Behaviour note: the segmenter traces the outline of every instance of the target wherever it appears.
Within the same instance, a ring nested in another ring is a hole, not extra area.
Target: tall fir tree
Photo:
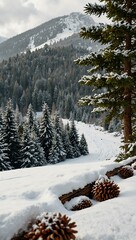
[[[67,129],[67,125],[68,126],[67,124],[62,133],[62,138],[63,144],[66,154],[66,159],[69,159],[74,158],[73,149],[73,148],[70,141],[69,137],[69,133]]]
[[[75,124],[74,119],[71,124],[71,127],[69,133],[69,137],[71,145],[73,149],[73,153],[74,157],[79,157],[81,155],[79,147],[79,138],[77,130]]]
[[[34,155],[35,151],[35,146],[34,142],[31,137],[30,134],[30,133],[27,127],[25,128],[24,126],[24,130],[22,138],[22,149],[21,153],[22,157],[21,168],[25,168],[34,167],[38,165],[38,164],[37,157],[36,159]]]
[[[48,162],[52,164],[55,164],[60,162],[60,158],[59,153],[60,153],[58,143],[58,138],[57,140],[58,137],[56,132],[54,130],[54,135],[52,143],[52,146],[49,153],[49,158]]]
[[[105,47],[98,52],[92,52],[87,56],[76,60],[77,63],[81,65],[90,65],[89,75],[83,77],[79,82],[86,85],[93,87],[93,95],[84,97],[81,99],[80,103],[84,105],[91,105],[95,106],[95,111],[107,110],[109,120],[116,116],[120,117],[123,121],[124,143],[125,153],[127,153],[129,142],[136,141],[132,137],[132,118],[135,117],[136,97],[136,4],[135,0],[100,0],[101,4],[94,4],[88,3],[85,7],[85,13],[92,15],[100,16],[105,13],[109,20],[110,18],[111,24],[102,24],[91,26],[88,29],[84,27],[81,29],[80,36],[85,39],[89,39],[100,42]]]
[[[82,133],[81,138],[79,142],[79,147],[81,155],[88,155],[89,154],[88,147],[84,134],[83,135]]]
[[[12,168],[16,168],[15,169],[20,167],[20,154],[21,146],[20,141],[18,136],[17,127],[16,125],[14,112],[11,100],[9,100],[6,106],[5,115],[4,113],[3,122],[3,134],[4,142],[7,144],[8,148],[8,157],[10,160],[10,164]]]
[[[66,152],[63,145],[62,137],[63,123],[62,123],[58,114],[59,113],[56,113],[54,123],[54,127],[56,142],[57,148],[58,150],[59,162],[62,161],[64,161],[66,158]]]
[[[41,121],[40,122],[40,138],[41,144],[44,150],[45,157],[48,163],[49,159],[49,154],[52,147],[53,135],[53,126],[50,115],[49,109],[47,103],[44,103],[43,105]]]
[[[33,139],[31,134],[28,128],[26,127],[24,127],[24,130],[22,140],[22,148],[21,153],[22,157],[21,166],[22,168],[26,168],[40,166],[46,165],[46,162],[43,149],[41,146],[38,138]]]
[[[0,131],[0,171],[9,170],[13,169],[12,168],[10,164],[10,160],[8,156],[8,150],[9,152],[8,147],[8,146],[5,142],[4,144],[4,139]]]
[[[3,118],[2,109],[0,107],[0,133],[3,127]]]
[[[32,136],[32,138],[39,137],[39,128],[38,123],[36,119],[36,116],[34,112],[31,104],[29,104],[26,116],[26,123],[30,133]]]

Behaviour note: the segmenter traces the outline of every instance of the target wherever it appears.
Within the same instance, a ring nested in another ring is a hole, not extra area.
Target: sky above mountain
[[[0,0],[0,35],[9,38],[25,31],[35,27],[53,18],[60,16],[66,15],[72,12],[80,12],[84,13],[84,9],[85,5],[89,2],[94,3],[99,1],[95,0],[90,0],[92,1],[86,0],[53,0],[4,0]],[[102,20],[100,20],[105,22],[105,18],[102,18]]]

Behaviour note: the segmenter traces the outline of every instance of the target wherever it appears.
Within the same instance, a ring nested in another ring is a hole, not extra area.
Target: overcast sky
[[[8,38],[16,35],[27,30],[37,26],[53,18],[60,16],[66,15],[72,12],[83,12],[84,14],[84,9],[85,5],[89,2],[93,3],[97,1],[93,0],[0,0],[0,36],[3,36]]]

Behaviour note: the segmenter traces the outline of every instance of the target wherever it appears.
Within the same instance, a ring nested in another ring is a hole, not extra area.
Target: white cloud
[[[59,16],[66,15],[72,12],[84,12],[84,9],[85,5],[90,1],[86,0],[33,0],[0,0],[0,35],[7,37],[11,37],[27,30],[37,26],[51,19]],[[97,2],[92,0],[89,2]]]

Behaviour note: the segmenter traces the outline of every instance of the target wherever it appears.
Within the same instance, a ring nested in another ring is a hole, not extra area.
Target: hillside
[[[81,28],[81,27],[86,26],[86,27],[90,26],[95,23],[91,17],[81,13],[76,12],[78,13],[71,13],[70,15],[62,16],[56,18],[42,24],[34,28],[22,33],[7,40],[0,44],[0,59],[8,59],[8,58],[27,51],[28,49],[32,51],[44,47],[45,43],[46,44],[50,45],[57,44],[55,43],[61,41],[61,47],[66,45],[65,40],[69,39],[68,41],[70,45],[72,44],[73,46],[86,48],[89,47],[94,47],[99,48],[96,46],[100,44],[89,43],[91,42],[89,41],[80,41],[79,32]]]
[[[77,240],[118,240],[135,240],[136,224],[135,204],[136,198],[135,188],[136,180],[136,170],[133,177],[124,180],[117,176],[111,178],[119,185],[120,193],[118,197],[104,202],[99,202],[91,199],[93,205],[89,208],[74,212],[65,207],[58,198],[63,194],[70,192],[74,189],[82,188],[87,184],[96,180],[100,175],[104,175],[107,171],[130,162],[131,159],[125,160],[121,164],[113,162],[113,159],[109,160],[105,159],[113,157],[119,152],[120,141],[120,137],[118,137],[103,131],[95,126],[78,122],[76,125],[80,133],[84,133],[88,143],[90,152],[90,155],[54,165],[50,165],[43,167],[39,167],[27,169],[13,170],[0,173],[0,187],[1,191],[0,204],[0,239],[5,240],[10,240],[14,233],[15,233],[21,228],[25,228],[29,220],[44,212],[60,212],[69,216],[74,221],[76,221],[78,233],[77,236]],[[101,146],[100,142],[104,143]],[[108,143],[110,143],[110,149],[108,144]]]
[[[7,40],[5,37],[1,36],[0,37],[0,43],[1,43]]]
[[[46,45],[44,48],[31,52],[29,51],[25,54],[19,56],[13,57],[6,61],[0,62],[0,106],[6,105],[7,100],[11,97],[14,107],[17,105],[24,116],[29,105],[31,102],[35,111],[41,111],[42,106],[45,101],[48,105],[51,111],[57,109],[63,118],[69,118],[73,116],[75,119],[80,120],[84,117],[84,120],[88,118],[90,114],[86,116],[89,108],[78,107],[78,101],[80,97],[89,93],[90,93],[90,88],[81,86],[78,82],[82,75],[86,74],[87,68],[85,67],[80,67],[74,63],[74,59],[80,56],[89,53],[85,50],[81,49],[77,50],[72,46],[57,48],[50,48]]]

